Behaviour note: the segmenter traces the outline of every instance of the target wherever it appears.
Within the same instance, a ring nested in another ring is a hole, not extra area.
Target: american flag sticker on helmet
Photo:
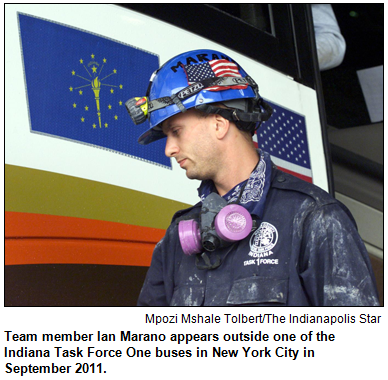
[[[199,64],[195,65],[184,65],[184,69],[187,76],[188,84],[192,84],[203,80],[208,78],[227,77],[242,77],[236,64],[225,59],[221,59],[219,60],[213,60]],[[247,84],[242,85],[228,86],[214,86],[206,89],[212,91],[219,91],[229,89],[247,89]]]

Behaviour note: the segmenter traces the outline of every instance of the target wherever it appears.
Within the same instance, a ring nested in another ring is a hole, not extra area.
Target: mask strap
[[[210,270],[217,269],[224,261],[228,255],[232,250],[235,244],[236,243],[232,244],[229,249],[221,260],[220,256],[217,253],[216,258],[214,265],[213,263],[212,265],[209,257],[206,252],[201,253],[196,255],[196,267],[200,270]],[[206,265],[200,264],[200,257],[202,258]]]
[[[211,264],[210,258],[209,257],[206,252],[202,252],[204,253],[198,254],[196,256],[196,267],[201,270],[212,270],[218,268],[221,264],[222,262],[218,254],[216,256],[216,260],[214,264]],[[205,264],[200,264],[200,257],[202,258]]]

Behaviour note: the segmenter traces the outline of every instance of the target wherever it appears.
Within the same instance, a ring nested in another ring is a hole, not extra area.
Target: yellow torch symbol
[[[101,83],[98,78],[99,77],[95,77],[91,82],[92,85],[92,89],[94,93],[96,102],[97,112],[98,117],[99,121],[99,126],[101,129],[101,119],[100,104],[99,100],[100,100],[99,94],[100,94],[101,87]]]
[[[105,76],[102,73],[107,61],[104,57],[101,64],[95,60],[95,55],[91,54],[92,61],[86,64],[83,59],[78,60],[89,77],[85,78],[84,76],[80,75],[74,70],[71,71],[72,76],[79,78],[88,83],[77,87],[69,86],[70,93],[74,90],[79,90],[77,96],[84,97],[82,88],[91,86],[94,94],[96,104],[98,120],[99,120],[99,127],[102,128],[100,97],[101,86],[106,86],[111,87],[110,94],[114,94],[116,89],[120,91],[123,89],[123,84],[115,85],[103,82],[112,76],[117,74],[117,70],[114,69]],[[104,120],[111,111],[110,117],[116,121],[118,118],[117,114],[113,114],[112,105],[112,100],[113,96],[110,96],[111,100],[108,100],[109,103],[106,114],[104,113],[105,105],[102,101],[103,113]],[[83,109],[87,112],[89,107],[86,101],[90,101],[91,95],[89,91],[88,95],[84,101]],[[76,101],[73,104],[73,108],[78,110]],[[87,119],[82,115],[79,116],[83,116],[79,119],[83,122]],[[109,127],[106,121],[104,124],[105,128]],[[123,104],[121,100],[117,103],[121,106]],[[96,123],[93,121],[93,128],[96,128]],[[93,115],[93,119],[88,120],[96,121]]]

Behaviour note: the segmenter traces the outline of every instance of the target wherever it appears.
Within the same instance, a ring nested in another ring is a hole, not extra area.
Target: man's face
[[[191,109],[183,113],[176,114],[162,123],[162,128],[167,137],[165,152],[166,156],[175,158],[182,168],[186,170],[186,174],[188,178],[202,180],[214,178],[217,172],[218,164],[220,155],[217,148],[218,146],[215,136],[215,124],[214,119],[211,115],[207,117],[199,117],[197,112]]]

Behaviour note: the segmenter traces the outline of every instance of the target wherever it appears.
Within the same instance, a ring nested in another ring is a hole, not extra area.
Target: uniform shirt
[[[325,306],[378,305],[378,297],[374,277],[365,247],[357,231],[355,221],[346,207],[320,188],[280,171],[272,165],[270,182],[261,215],[252,214],[258,227],[243,240],[208,255],[213,264],[218,254],[222,264],[216,269],[199,269],[202,260],[198,255],[188,256],[183,253],[179,240],[178,227],[179,220],[198,218],[201,207],[200,203],[189,209],[177,212],[163,239],[155,247],[151,264],[138,300],[139,306],[225,306],[229,305],[264,306]]]

